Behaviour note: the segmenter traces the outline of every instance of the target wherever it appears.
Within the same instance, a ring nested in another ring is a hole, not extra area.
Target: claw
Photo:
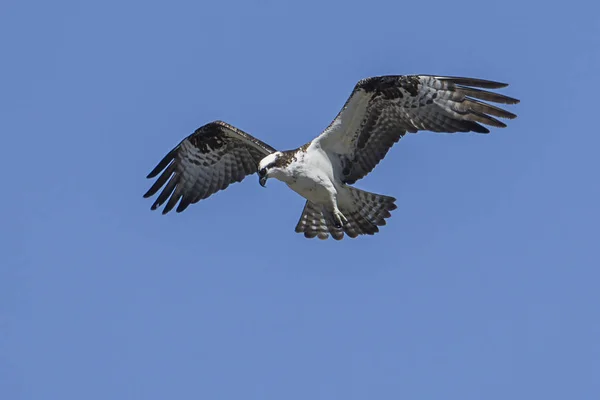
[[[338,211],[334,211],[333,215],[334,217],[334,226],[338,229],[340,229],[348,222],[346,218],[342,213]]]

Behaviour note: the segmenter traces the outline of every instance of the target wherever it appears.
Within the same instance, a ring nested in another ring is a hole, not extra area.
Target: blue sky
[[[520,1],[330,2],[220,1],[124,2],[4,1],[0,7],[2,54],[1,125],[4,151],[0,284],[0,399],[287,399],[597,399],[600,392],[599,191],[597,153],[600,142],[595,120],[598,110],[600,27],[597,7],[578,1],[544,6]],[[404,138],[358,187],[396,197],[399,207],[378,235],[340,242],[307,240],[293,231],[305,201],[276,180],[263,189],[251,178],[191,207],[184,213],[165,216],[149,210],[152,201],[141,197],[152,182],[144,178],[165,153],[200,125],[221,118],[281,149],[293,148],[315,137],[332,120],[359,79],[372,75],[412,73],[472,76],[511,83],[503,92],[523,101],[509,110],[519,115],[505,130],[494,129],[490,135],[421,133]]]

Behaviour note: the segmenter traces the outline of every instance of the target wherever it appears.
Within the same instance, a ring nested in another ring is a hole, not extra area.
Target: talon
[[[347,222],[347,220],[344,215],[340,212],[339,211],[334,213],[334,225],[337,229],[341,229]]]

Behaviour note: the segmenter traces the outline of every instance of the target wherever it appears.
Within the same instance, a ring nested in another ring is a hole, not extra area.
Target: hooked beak
[[[262,187],[266,187],[266,182],[268,178],[265,176],[259,178],[259,182]]]

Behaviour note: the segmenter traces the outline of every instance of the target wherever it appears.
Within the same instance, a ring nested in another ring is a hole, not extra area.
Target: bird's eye
[[[259,171],[259,175],[260,177],[264,177],[266,174],[266,168],[264,168]]]

